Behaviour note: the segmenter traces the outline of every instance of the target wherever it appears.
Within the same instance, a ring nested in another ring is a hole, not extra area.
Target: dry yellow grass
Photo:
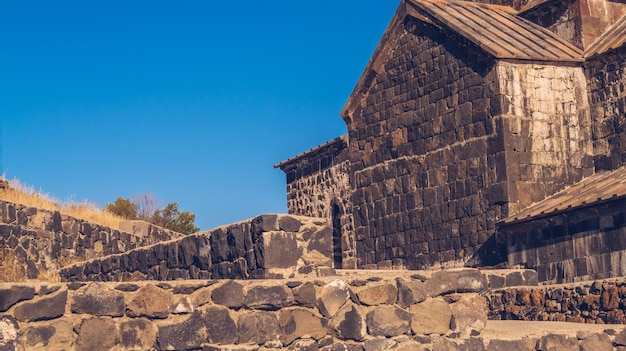
[[[5,247],[0,247],[0,282],[18,282],[26,280],[26,276],[24,270],[23,265],[19,263],[13,251]]]
[[[17,203],[24,205],[53,211],[57,211],[70,216],[113,228],[118,229],[122,218],[100,208],[97,203],[84,200],[78,202],[71,200],[63,202],[53,198],[39,190],[35,190],[34,187],[25,184],[16,179],[9,181],[10,189],[0,189],[0,200]]]

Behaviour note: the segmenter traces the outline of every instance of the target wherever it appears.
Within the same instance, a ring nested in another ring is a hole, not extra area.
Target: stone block
[[[291,344],[294,340],[307,336],[317,340],[327,335],[328,331],[323,324],[321,317],[314,314],[308,309],[300,308],[289,308],[287,309],[282,309],[279,313],[279,322],[281,329],[280,337],[283,344],[287,345]]]
[[[212,295],[212,299],[216,304],[226,306],[226,307],[238,309],[244,305],[243,286],[237,282],[230,280],[213,290]]]
[[[202,319],[206,328],[206,338],[210,343],[229,344],[233,344],[238,342],[239,338],[235,322],[231,316],[228,309],[220,306],[211,306],[202,311]]]
[[[410,306],[410,312],[412,316],[412,322],[411,326],[413,333],[420,335],[437,334],[441,335],[447,333],[450,329],[452,314],[449,304],[441,297],[426,299],[424,302],[416,304]]]
[[[296,266],[299,257],[298,256],[297,237],[295,233],[289,233],[282,231],[278,231],[274,232],[267,232],[262,234],[262,239],[264,255],[264,269],[279,268],[291,268]]]
[[[33,298],[36,290],[32,287],[26,286],[14,286],[9,287],[5,289],[0,289],[0,312],[4,312],[20,301],[29,300]]]
[[[434,272],[429,280],[426,282],[427,292],[429,296],[434,297],[450,293],[456,292],[460,293],[465,292],[478,292],[486,290],[487,284],[483,275],[476,269],[453,269],[435,272]]]
[[[279,230],[278,219],[278,215],[262,215],[253,219],[251,223],[251,230],[253,237],[254,242],[259,235],[264,232],[275,231]]]
[[[580,342],[580,351],[593,351],[608,350],[612,350],[613,346],[610,339],[608,335],[604,333],[600,334],[593,334],[581,341]]]
[[[24,302],[15,307],[14,314],[16,319],[21,322],[25,322],[47,320],[57,318],[64,315],[68,292],[66,289],[55,294],[45,296],[30,302]]]
[[[138,290],[134,295],[132,299],[128,304],[126,312],[129,317],[140,317],[155,318],[159,319],[167,317],[173,304],[173,296],[172,292],[157,287],[151,284],[147,284]]]
[[[275,340],[281,333],[276,314],[271,312],[252,312],[240,316],[237,323],[238,327],[239,341],[241,343],[253,343],[261,345],[265,344],[266,342]]]
[[[205,319],[199,312],[195,312],[181,322],[163,325],[158,326],[157,341],[158,349],[165,350],[178,350],[197,349],[201,348],[203,343],[207,341],[207,328],[205,323]],[[236,330],[234,323],[226,327]]]
[[[154,323],[148,319],[140,318],[129,320],[120,323],[119,327],[120,333],[120,341],[125,350],[135,350],[137,351],[153,349],[156,345],[156,341],[158,329]]]
[[[578,339],[572,338],[557,334],[550,334],[542,337],[541,338],[538,343],[538,349],[548,351],[579,351]]]
[[[97,318],[84,319],[80,325],[76,342],[75,350],[80,351],[105,350],[110,350],[120,343],[119,334],[115,322],[109,317],[95,317]]]
[[[292,289],[294,297],[296,304],[306,307],[312,308],[315,307],[316,301],[316,291],[314,286],[310,281]]]
[[[367,325],[363,313],[359,307],[352,303],[347,303],[331,318],[328,325],[332,328],[340,339],[347,340],[362,341],[367,334]]]
[[[486,351],[527,351],[534,349],[524,340],[503,340],[495,339],[488,342],[487,346]]]
[[[63,350],[68,350],[73,349],[76,337],[72,323],[67,320],[62,319],[43,325],[32,325],[23,330],[20,334],[19,341],[20,349],[32,351]]]
[[[282,285],[275,285],[273,286],[255,286],[251,288],[245,293],[244,302],[245,306],[249,308],[257,309],[274,310],[294,304],[294,298],[290,289]]]
[[[108,288],[105,284],[97,283],[89,283],[86,287],[78,291],[73,297],[71,305],[71,311],[74,313],[85,313],[97,316],[107,316],[118,317],[123,315],[125,308],[124,295],[121,293]]]
[[[279,230],[281,230],[287,232],[297,232],[299,231],[302,224],[300,220],[291,216],[280,216],[278,220],[279,224]]]
[[[452,314],[451,325],[451,329],[466,337],[470,335],[471,331],[481,331],[486,327],[488,307],[485,299],[483,296],[473,295],[463,295],[461,299],[450,306]]]
[[[423,302],[427,297],[427,288],[425,284],[421,281],[412,279],[408,281],[402,278],[397,278],[396,280],[398,288],[398,304],[403,307],[408,307],[413,304]]]
[[[340,280],[335,280],[325,285],[320,289],[317,300],[317,306],[319,310],[325,317],[329,318],[333,317],[350,298],[351,293],[345,282]]]
[[[393,306],[384,306],[380,307],[377,307],[366,315],[367,328],[370,335],[379,336],[391,337],[409,333],[412,318],[411,314],[400,308]]]
[[[360,289],[356,293],[360,302],[365,305],[371,306],[385,304],[395,304],[397,297],[398,293],[398,289],[395,284],[388,282],[383,282],[379,283],[371,283]]]

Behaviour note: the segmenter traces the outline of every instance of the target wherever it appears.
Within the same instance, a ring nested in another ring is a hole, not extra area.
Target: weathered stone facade
[[[407,21],[392,55],[385,63],[383,71],[377,75],[365,97],[365,106],[360,114],[354,115],[348,128],[350,132],[351,169],[354,179],[353,203],[358,257],[362,266],[386,262],[397,263],[415,269],[443,265],[461,265],[478,250],[478,245],[488,238],[488,225],[507,213],[506,209],[494,201],[488,200],[479,193],[488,183],[499,181],[495,177],[489,178],[488,169],[495,166],[497,150],[488,145],[497,145],[494,122],[490,117],[489,105],[495,97],[493,89],[487,89],[487,76],[494,73],[495,61],[470,43],[461,40],[453,41],[449,34],[431,25],[412,19]]]
[[[593,128],[593,138],[596,170],[613,170],[626,164],[626,121],[624,117],[626,113],[626,48],[621,48],[602,55],[592,57],[586,61],[586,72],[589,85],[589,90],[591,113],[594,119]]]
[[[287,202],[289,214],[330,219],[333,226],[333,263],[335,268],[356,268],[355,246],[353,224],[351,197],[352,192],[349,182],[348,137],[343,136],[276,165],[274,166],[285,172],[287,180]]]

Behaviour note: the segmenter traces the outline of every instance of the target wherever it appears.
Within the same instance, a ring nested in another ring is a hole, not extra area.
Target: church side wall
[[[497,90],[501,108],[499,119],[502,123],[502,130],[498,131],[503,137],[505,151],[507,188],[510,216],[534,203],[542,200],[589,175],[593,174],[593,150],[591,141],[591,121],[586,91],[586,82],[583,70],[581,66],[563,64],[558,66],[553,64],[499,61],[497,66],[498,84]]]
[[[602,55],[594,56],[586,61],[586,71],[588,82],[589,97],[591,108],[591,116],[593,120],[593,142],[595,157],[595,165],[597,170],[611,170],[626,164],[626,121],[624,117],[626,113],[626,49],[622,48]]]
[[[389,58],[370,86],[361,109],[357,111],[349,128],[354,192],[353,198],[357,251],[361,265],[367,268],[396,266],[414,269],[463,265],[483,247],[493,233],[495,221],[505,216],[506,189],[488,189],[488,185],[505,182],[496,172],[504,169],[503,144],[496,132],[496,123],[491,117],[490,106],[494,97],[493,77],[494,60],[472,44],[411,18],[405,22],[405,30]]]

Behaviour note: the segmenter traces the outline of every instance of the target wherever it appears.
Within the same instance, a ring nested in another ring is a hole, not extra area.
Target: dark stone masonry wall
[[[489,288],[489,273],[482,274],[476,269],[433,272],[366,272],[348,271],[346,276],[276,280],[208,280],[161,282],[103,283],[0,283],[0,350],[273,350],[277,349],[296,350],[504,350],[521,342],[482,334],[487,322],[487,305],[480,293]],[[525,277],[527,272],[515,272]],[[502,280],[509,280],[504,273]]]
[[[63,281],[121,281],[199,279],[227,279],[284,278],[301,274],[307,274],[320,269],[332,269],[332,231],[326,219],[286,215],[262,215],[252,219],[214,229],[210,231],[188,235],[181,238],[139,248],[126,252],[75,264],[61,269],[60,276]]]
[[[593,118],[593,138],[596,170],[612,170],[626,164],[626,120],[624,116],[626,112],[626,48],[623,47],[605,54],[591,57],[585,62],[591,109],[591,114]]]
[[[489,319],[513,320],[544,321],[561,321],[598,324],[626,324],[626,283],[623,278],[571,284],[529,287],[519,287],[495,290],[486,294],[489,307]]]
[[[560,283],[626,276],[626,198],[562,213],[548,215],[532,220],[502,226],[500,230],[507,239],[508,263],[510,267],[520,267],[537,270],[539,282],[550,283]]]
[[[365,96],[364,108],[355,114],[349,126],[351,171],[354,175],[353,205],[358,258],[362,267],[385,266],[404,266],[414,269],[445,266],[462,266],[472,257],[478,257],[483,246],[484,265],[504,259],[494,253],[495,245],[488,243],[495,227],[494,222],[506,215],[506,191],[488,186],[505,181],[495,170],[504,169],[503,138],[497,134],[490,107],[495,96],[493,82],[497,80],[493,72],[495,61],[471,43],[423,22],[410,18],[404,22],[404,30],[384,67],[376,76]]]
[[[31,279],[36,278],[43,272],[55,272],[62,266],[69,263],[124,252],[139,247],[184,236],[181,234],[139,221],[129,221],[125,224],[130,232],[118,230],[71,217],[56,211],[50,211],[8,202],[0,201],[0,248],[11,250],[15,255],[27,278]]]
[[[342,136],[277,165],[286,174],[287,184],[287,202],[289,214],[322,218],[332,221],[334,244],[334,260],[336,268],[356,268],[356,257],[352,211],[351,196],[352,191],[350,186],[349,177],[350,166],[348,156],[348,136]]]

